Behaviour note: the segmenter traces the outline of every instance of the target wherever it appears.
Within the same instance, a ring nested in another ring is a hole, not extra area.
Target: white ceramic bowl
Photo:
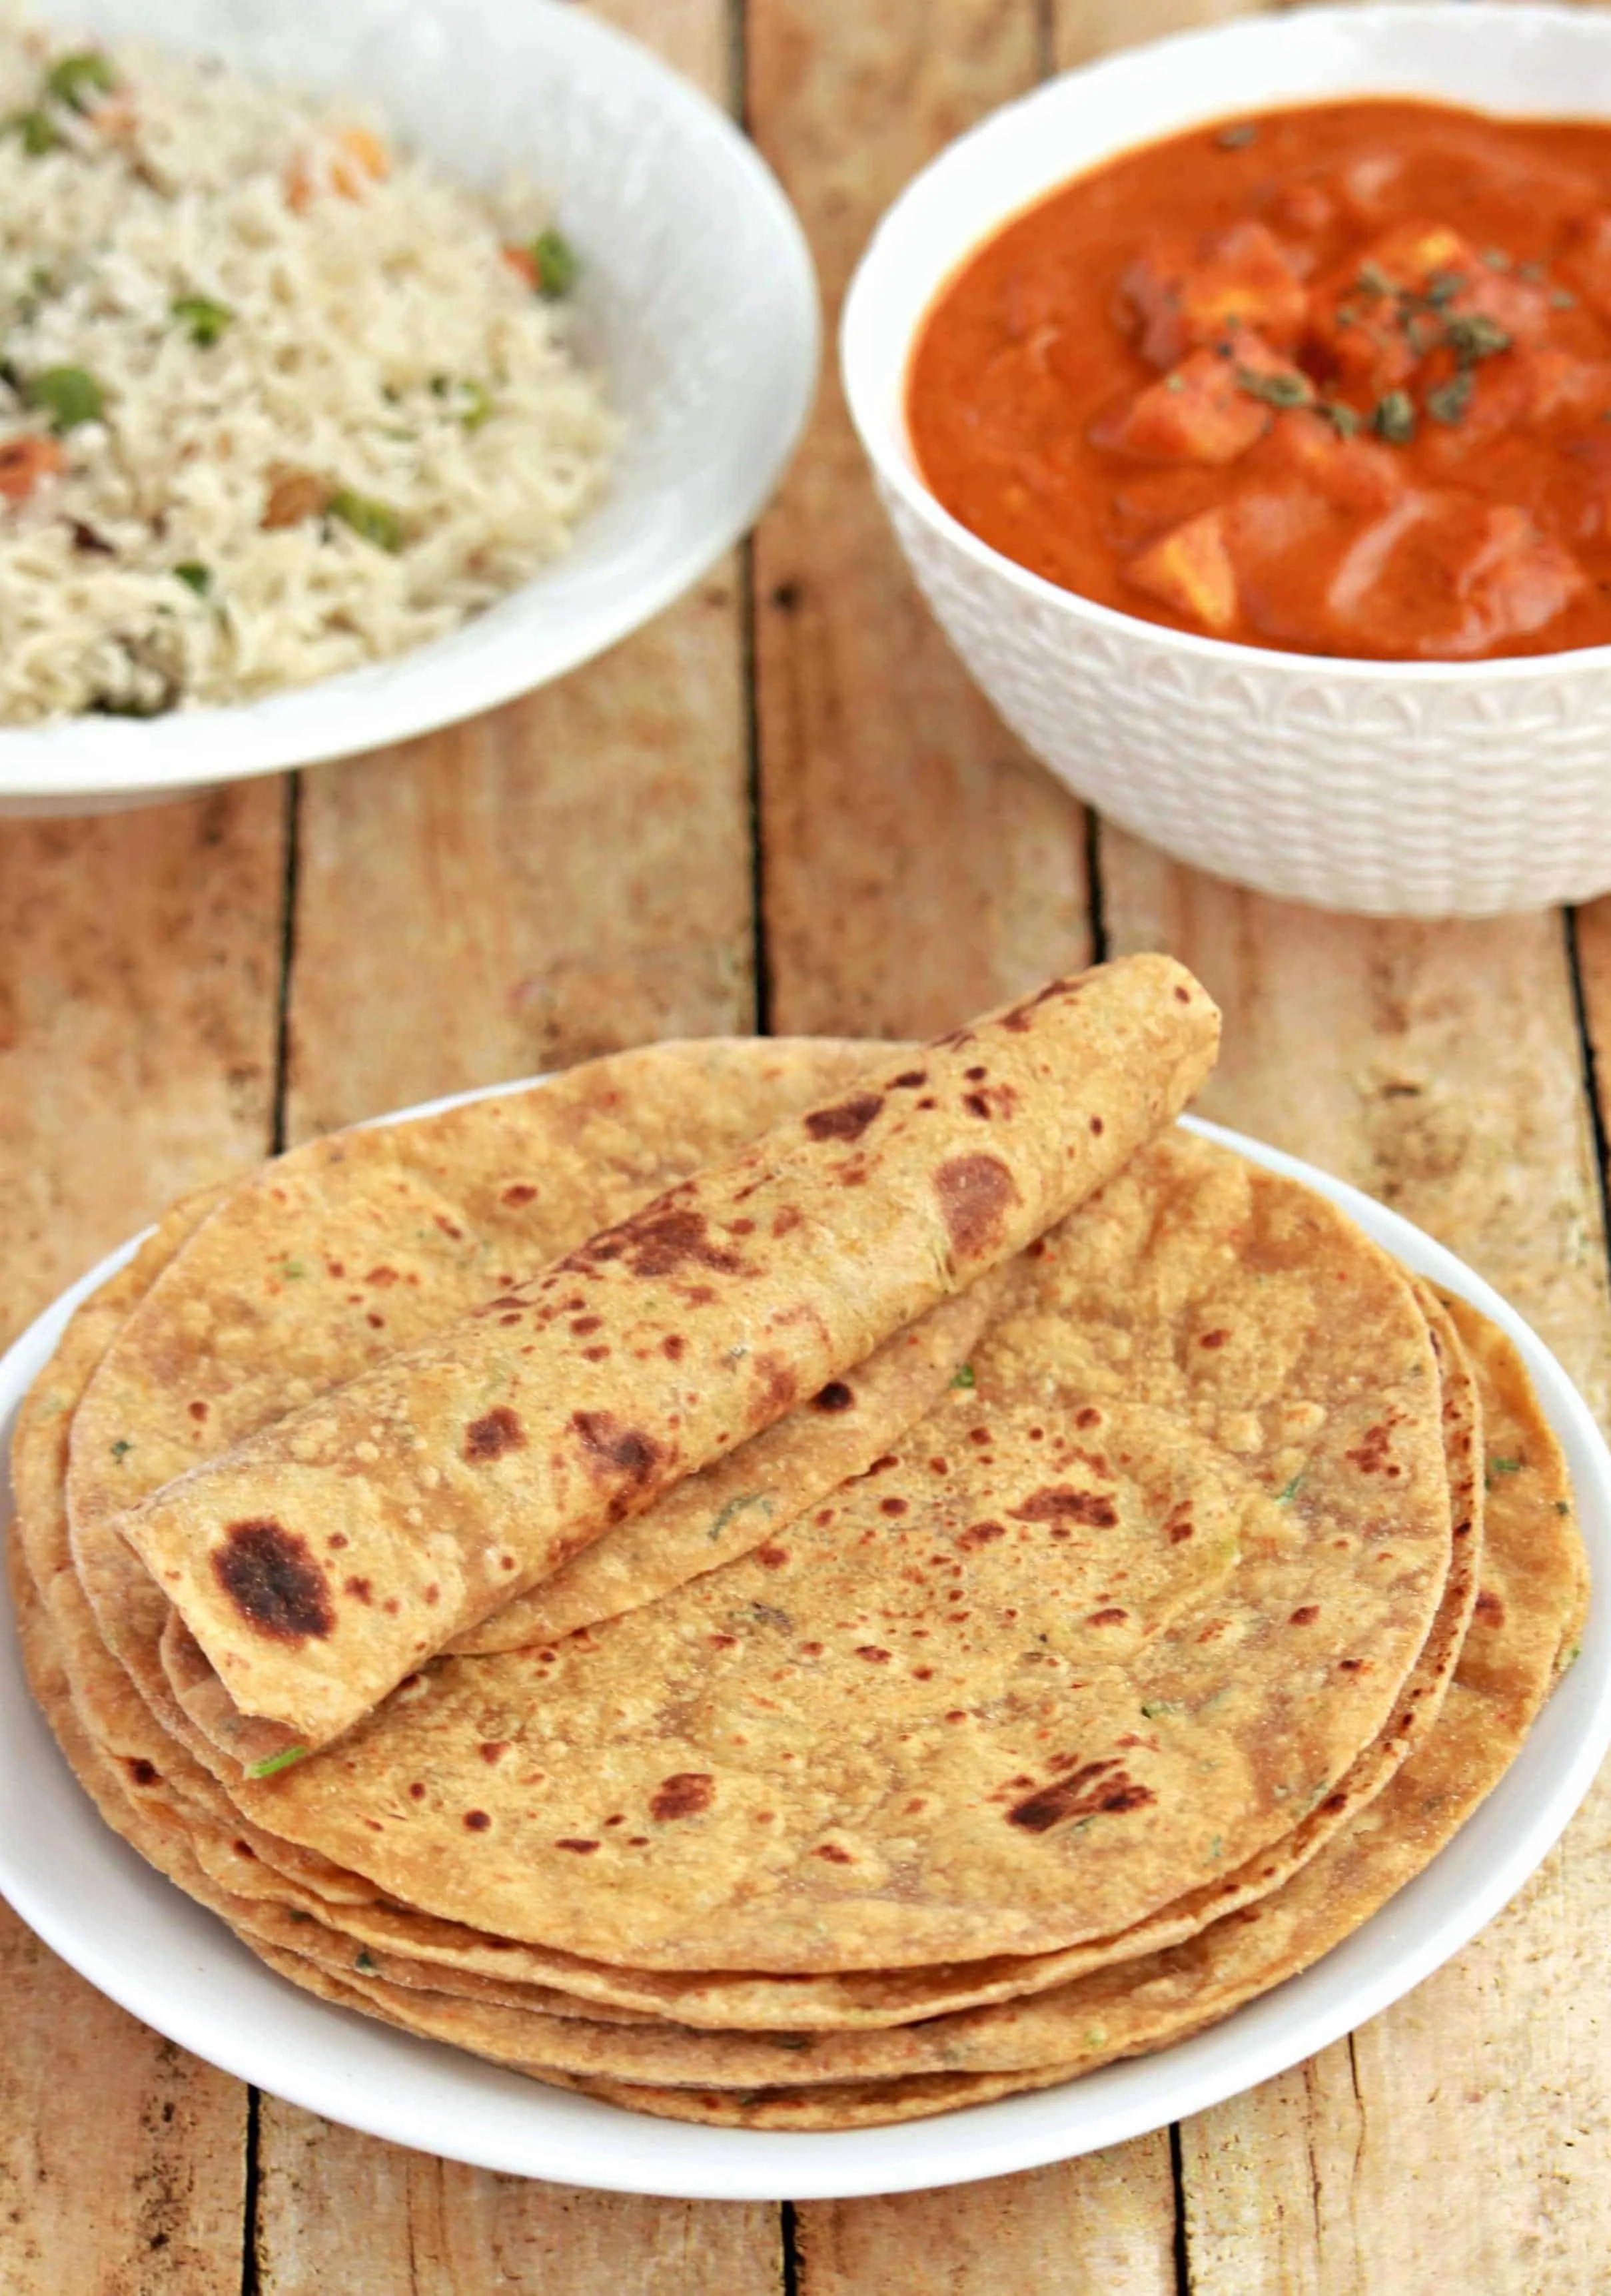
[[[1176,632],[1073,595],[1007,561],[941,510],[918,475],[905,429],[902,390],[911,340],[933,297],[968,251],[1050,188],[1128,148],[1225,115],[1352,94],[1415,94],[1508,114],[1611,118],[1611,14],[1602,10],[1484,4],[1303,8],[1165,40],[1065,76],[999,112],[952,145],[912,182],[883,220],[859,266],[844,310],[841,349],[847,398],[895,529],[925,594],[964,660],[1009,725],[1056,775],[1107,816],[1182,859],[1278,895],[1377,914],[1475,914],[1585,898],[1611,886],[1611,646],[1478,664],[1385,664],[1281,653]]]
[[[774,486],[807,412],[817,374],[820,332],[814,275],[801,230],[774,177],[727,116],[633,41],[556,0],[30,0],[30,16],[111,39],[141,37],[321,90],[355,92],[394,121],[409,141],[459,179],[491,186],[515,166],[555,197],[558,219],[586,259],[577,299],[582,345],[603,366],[626,433],[610,499],[582,525],[568,554],[455,634],[397,658],[243,706],[179,711],[145,722],[86,717],[36,728],[0,728],[0,813],[98,810],[395,742],[496,704],[574,668],[639,626],[695,581],[752,521]]]

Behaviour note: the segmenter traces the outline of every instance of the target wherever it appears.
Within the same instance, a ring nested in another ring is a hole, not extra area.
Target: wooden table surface
[[[8,1336],[89,1263],[182,1191],[370,1112],[672,1033],[928,1031],[1094,954],[1168,947],[1198,970],[1226,1010],[1226,1051],[1204,1110],[1342,1173],[1442,1236],[1530,1316],[1604,1418],[1611,1388],[1599,1059],[1611,1062],[1611,899],[1584,912],[1451,925],[1371,922],[1289,908],[1193,873],[1093,820],[1022,754],[965,679],[902,573],[829,372],[806,445],[752,541],[658,622],[587,670],[493,716],[398,750],[102,821],[0,825],[0,1311]],[[136,2024],[59,1963],[0,1905],[0,2296],[1584,2296],[1611,2288],[1610,1793],[1603,1784],[1530,1887],[1471,1948],[1398,2007],[1291,2073],[1192,2121],[1088,2160],[931,2194],[785,2209],[615,2197],[493,2175],[385,2145],[254,2093]],[[608,13],[741,113],[803,216],[832,311],[874,217],[935,147],[1051,69],[1233,7],[1136,0],[608,0]]]

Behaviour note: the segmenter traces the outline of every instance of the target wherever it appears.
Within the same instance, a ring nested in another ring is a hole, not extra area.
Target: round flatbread
[[[1203,1140],[1178,1134],[1155,1144],[1038,1251],[1032,1291],[975,1355],[975,1388],[949,1390],[892,1456],[755,1553],[641,1611],[535,1652],[446,1660],[425,1670],[337,1748],[234,1794],[257,1823],[370,1877],[387,1896],[479,1928],[629,1967],[801,1972],[890,1968],[1050,1950],[1114,1934],[1253,1858],[1322,1799],[1384,1725],[1436,1611],[1451,1549],[1437,1370],[1425,1320],[1398,1269],[1327,1201]]]

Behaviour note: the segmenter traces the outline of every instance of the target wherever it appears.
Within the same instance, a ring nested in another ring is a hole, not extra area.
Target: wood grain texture
[[[1114,50],[1256,12],[1262,0],[1051,0],[1051,59],[1056,70],[1070,69]]]
[[[13,2296],[236,2296],[244,2169],[245,2093],[242,2087],[137,2023],[73,1973],[0,1904],[0,1996],[4,2015],[0,2050],[0,2290]]]
[[[736,581],[730,566],[600,661],[499,711],[412,744],[304,776],[290,1046],[289,1138],[302,1139],[366,1115],[464,1086],[520,1077],[653,1037],[745,1031],[753,1022],[747,771]]]
[[[799,2296],[1175,2296],[1173,2192],[1167,2143],[1144,2142],[1033,2172],[941,2190],[801,2210],[798,2273]]]
[[[780,2296],[782,2271],[778,2212],[773,2206],[685,2203],[574,2190],[473,2170],[427,2155],[352,2136],[312,2115],[278,2108],[266,2124],[261,2150],[257,2269],[262,2296]]]
[[[1340,1172],[1438,1235],[1506,1292],[1554,1347],[1603,1420],[1611,1394],[1611,1333],[1599,1200],[1564,929],[1555,914],[1434,926],[1331,917],[1264,899],[1176,866],[1121,833],[1104,830],[1100,847],[1106,914],[1114,950],[1164,946],[1195,967],[1226,1010],[1225,1053],[1202,1110]],[[1182,2145],[1193,2296],[1358,2296],[1444,2287],[1514,2296],[1601,2285],[1611,2245],[1611,2189],[1599,2168],[1611,2131],[1611,2057],[1602,2039],[1607,1991],[1602,1943],[1611,1906],[1611,1787],[1601,1784],[1557,1852],[1516,1903],[1426,1987],[1311,2064],[1185,2125]]]
[[[189,1189],[255,1160],[267,1144],[272,1119],[283,890],[284,796],[280,783],[260,783],[182,804],[86,820],[0,823],[0,1323],[7,1336],[101,1254]]]
[[[284,791],[270,782],[182,804],[93,820],[0,824],[0,1319],[6,1341],[63,1285],[185,1190],[258,1160],[268,1144],[272,1121],[284,868]],[[238,2287],[239,2224],[244,2185],[245,2089],[168,2045],[95,1992],[0,1906],[0,2289],[7,2296],[205,2296]]]
[[[830,359],[805,447],[754,542],[757,692],[765,862],[763,882],[774,1027],[780,1031],[924,1033],[1078,958],[1084,947],[1083,832],[1079,807],[1024,757],[961,669],[914,589],[874,494]],[[830,342],[845,283],[879,212],[933,152],[984,112],[1033,82],[1039,61],[1036,7],[1020,0],[752,0],[746,14],[750,124],[806,223],[823,288]]]

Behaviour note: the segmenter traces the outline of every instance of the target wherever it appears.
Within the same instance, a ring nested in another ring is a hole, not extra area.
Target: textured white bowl
[[[99,810],[398,742],[502,701],[571,669],[636,628],[691,585],[754,520],[776,481],[808,410],[818,365],[819,322],[813,269],[798,224],[773,176],[725,114],[637,44],[558,0],[30,0],[30,16],[112,39],[139,37],[325,91],[349,91],[386,114],[414,144],[461,180],[490,186],[516,167],[555,197],[557,217],[585,258],[577,299],[582,345],[602,365],[626,430],[612,493],[562,559],[452,636],[386,661],[239,707],[179,711],[145,722],[86,717],[36,728],[0,728],[0,814]]]
[[[918,475],[906,431],[902,393],[910,344],[931,299],[969,250],[1043,193],[1119,152],[1227,114],[1353,94],[1416,94],[1508,114],[1611,118],[1611,11],[1518,5],[1305,8],[1164,40],[1064,77],[986,119],[920,173],[883,219],[857,271],[844,311],[840,351],[848,400],[896,531],[925,595],[962,658],[1009,725],[1056,775],[1107,816],[1183,860],[1280,896],[1378,914],[1472,915],[1585,898],[1611,886],[1611,646],[1473,665],[1372,663],[1276,652],[1172,631],[1067,593],[997,554],[941,508]]]

